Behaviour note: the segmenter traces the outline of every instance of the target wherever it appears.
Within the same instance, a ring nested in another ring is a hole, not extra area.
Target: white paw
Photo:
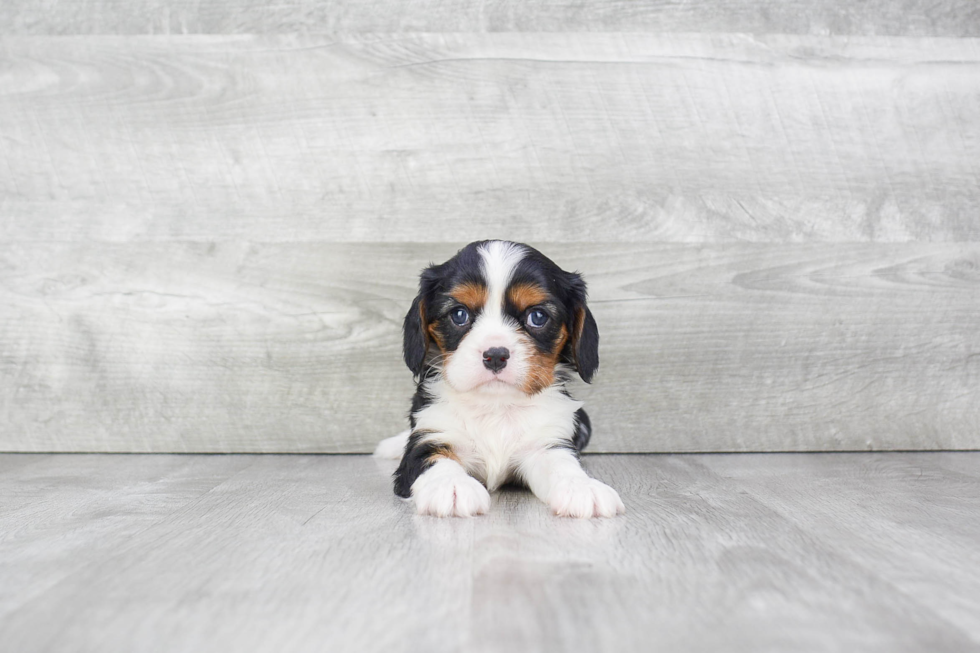
[[[452,460],[440,460],[427,470],[416,480],[411,489],[417,512],[422,515],[466,517],[488,513],[490,505],[490,495],[486,488],[477,480],[466,473],[462,466]]]
[[[562,480],[556,483],[549,494],[548,503],[552,510],[559,516],[582,518],[605,517],[612,517],[625,512],[625,507],[617,492],[606,484],[591,478],[572,478]]]
[[[394,436],[382,440],[377,446],[373,454],[376,458],[399,460],[403,457],[406,445],[412,430],[406,430]]]

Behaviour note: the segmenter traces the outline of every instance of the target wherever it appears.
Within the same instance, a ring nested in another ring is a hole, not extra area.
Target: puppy
[[[584,473],[578,456],[591,437],[591,423],[580,402],[573,399],[564,387],[574,372],[590,383],[598,367],[598,329],[586,302],[586,285],[580,274],[566,272],[531,246],[505,241],[495,240],[471,243],[442,265],[433,265],[421,272],[420,289],[404,321],[404,360],[418,381],[409,416],[411,429],[380,443],[375,455],[402,459],[393,479],[396,495],[413,500],[418,514],[464,517],[488,512],[491,492],[508,481],[523,483],[558,515],[585,518],[614,516],[626,510],[616,491]]]

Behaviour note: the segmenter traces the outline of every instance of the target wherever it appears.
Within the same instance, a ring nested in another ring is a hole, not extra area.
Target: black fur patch
[[[553,446],[552,448],[567,449],[571,451],[578,457],[588,444],[590,440],[592,432],[591,421],[584,409],[579,408],[574,415],[574,421],[573,432],[569,439]]]
[[[576,450],[580,452],[585,449],[590,440],[592,432],[592,428],[590,419],[584,409],[581,408],[576,411],[574,421],[575,431],[572,437],[572,442]]]
[[[411,434],[407,443],[405,452],[397,469],[394,474],[394,491],[397,496],[407,498],[411,497],[411,487],[420,475],[432,466],[431,456],[445,447],[436,442],[421,442],[422,438],[432,433],[428,431],[416,431]]]
[[[433,398],[429,394],[425,392],[424,383],[424,379],[418,383],[415,394],[413,395],[412,402],[408,417],[409,418],[410,428],[414,431],[417,421],[415,415],[433,402]]]

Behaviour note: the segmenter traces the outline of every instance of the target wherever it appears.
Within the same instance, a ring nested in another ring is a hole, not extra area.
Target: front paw
[[[548,504],[556,515],[579,518],[612,517],[625,512],[625,507],[617,492],[607,485],[594,479],[573,478],[562,480],[556,483],[549,495]]]
[[[420,476],[412,486],[412,495],[417,511],[420,515],[468,517],[488,513],[490,505],[490,495],[486,488],[477,480],[467,474],[457,465],[458,471],[449,466],[456,464],[449,461],[443,461],[435,465]]]

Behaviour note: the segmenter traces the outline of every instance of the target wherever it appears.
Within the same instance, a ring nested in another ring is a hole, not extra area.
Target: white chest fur
[[[416,414],[416,429],[431,432],[426,438],[449,444],[468,472],[483,481],[491,491],[507,481],[523,458],[532,453],[568,440],[574,432],[574,412],[584,404],[561,393],[559,387],[553,386],[533,396],[528,396],[505,385],[485,387],[476,391],[458,393],[441,380],[427,382],[426,389],[434,401]]]

